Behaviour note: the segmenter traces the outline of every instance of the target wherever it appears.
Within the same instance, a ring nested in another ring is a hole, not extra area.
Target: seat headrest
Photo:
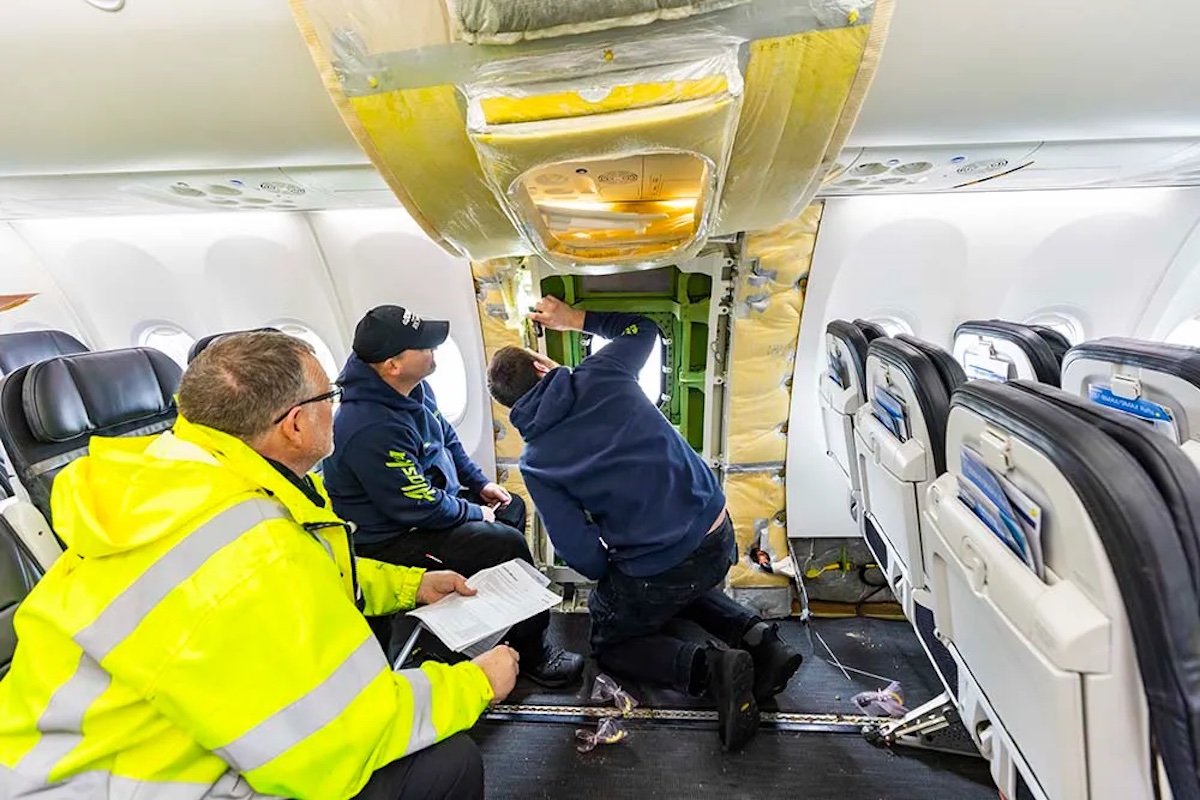
[[[0,334],[0,375],[6,375],[24,366],[58,356],[87,352],[88,348],[76,338],[64,332],[56,330],[40,330],[4,334]]]
[[[270,327],[262,327],[258,328],[223,332],[206,335],[195,342],[189,350],[187,360],[189,364],[202,352],[210,345],[218,339],[223,337],[241,333],[264,332],[279,332],[278,328]]]
[[[1062,333],[1050,327],[1042,325],[1030,325],[1029,327],[1041,336],[1049,346],[1060,364],[1065,355],[1071,349],[1071,343]]]
[[[1200,388],[1200,348],[1120,337],[1106,337],[1101,339],[1085,342],[1070,349],[1064,359],[1063,366],[1064,373],[1071,363],[1081,359],[1085,359],[1130,365],[1153,370],[1180,378]]]
[[[162,352],[151,348],[134,348],[123,350],[75,354],[37,363],[28,368],[22,389],[22,406],[30,431],[37,441],[55,443],[67,442],[87,434],[102,434],[109,429],[144,419],[148,420],[174,411],[174,399],[182,374],[178,365]]]
[[[861,393],[865,391],[865,364],[867,356],[868,341],[860,328],[853,323],[843,320],[834,320],[827,325],[826,333],[843,342],[850,356],[852,362],[848,367],[854,370]]]
[[[974,320],[959,324],[954,335],[955,340],[964,335],[972,335],[999,339],[1015,344],[1027,357],[1034,371],[1034,377],[1039,381],[1058,388],[1061,384],[1061,357],[1055,354],[1056,347],[1049,342],[1047,336],[1034,327],[1002,320]],[[1053,336],[1062,338],[1060,334],[1052,332]]]
[[[941,376],[949,394],[967,381],[966,376],[962,367],[949,352],[931,343],[906,334],[900,334],[895,338],[919,350],[928,357]]]
[[[887,333],[881,326],[876,323],[861,319],[856,319],[852,323],[859,328],[867,339],[868,343],[879,338],[887,338]]]

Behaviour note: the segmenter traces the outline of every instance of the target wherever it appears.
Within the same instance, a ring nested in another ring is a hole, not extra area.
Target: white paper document
[[[549,579],[521,559],[514,560],[480,571],[467,580],[467,584],[478,592],[475,596],[450,595],[430,605],[408,612],[408,616],[417,618],[450,649],[472,656],[495,645],[511,626],[551,608],[563,599],[548,589]]]

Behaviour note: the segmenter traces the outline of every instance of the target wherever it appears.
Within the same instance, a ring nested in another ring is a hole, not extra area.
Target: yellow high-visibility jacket
[[[327,506],[321,509],[257,453],[237,439],[180,418],[172,431],[156,437],[91,439],[90,454],[69,465],[55,480],[52,498],[54,526],[69,547],[23,603],[15,618],[18,643],[10,672],[0,683],[0,798],[64,797],[208,800],[219,798],[349,798],[362,789],[374,770],[472,726],[493,696],[485,675],[475,664],[436,665],[394,673],[363,617],[413,607],[423,571],[353,558],[346,527]]]

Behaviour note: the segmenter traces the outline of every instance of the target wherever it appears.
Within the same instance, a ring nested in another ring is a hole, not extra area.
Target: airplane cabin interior
[[[350,352],[355,323],[371,307],[390,302],[451,325],[428,385],[472,460],[531,509],[525,539],[561,602],[551,615],[554,640],[586,653],[590,581],[557,554],[518,468],[525,442],[486,384],[490,357],[515,344],[572,367],[611,343],[594,334],[543,329],[526,315],[546,295],[587,311],[638,312],[659,328],[638,385],[721,481],[739,548],[725,592],[779,627],[805,660],[785,691],[761,707],[759,734],[741,754],[722,753],[711,703],[662,688],[619,680],[634,699],[624,740],[579,753],[576,735],[615,713],[591,694],[599,668],[589,660],[581,686],[557,691],[522,682],[475,725],[490,798],[999,798],[1046,800],[1200,800],[1200,73],[1194,53],[1200,6],[1171,0],[1041,3],[1034,0],[605,0],[543,3],[512,0],[8,0],[0,10],[0,598],[0,677],[18,645],[12,617],[63,553],[49,503],[55,477],[99,436],[150,436],[172,428],[180,379],[197,352],[219,334],[269,328],[303,339],[335,382]]]

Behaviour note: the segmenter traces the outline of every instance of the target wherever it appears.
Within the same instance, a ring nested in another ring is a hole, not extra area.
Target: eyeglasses
[[[329,392],[300,401],[289,408],[274,420],[273,424],[277,424],[283,421],[293,409],[303,405],[328,400],[332,402],[339,402],[343,393],[343,388],[335,383]]]

